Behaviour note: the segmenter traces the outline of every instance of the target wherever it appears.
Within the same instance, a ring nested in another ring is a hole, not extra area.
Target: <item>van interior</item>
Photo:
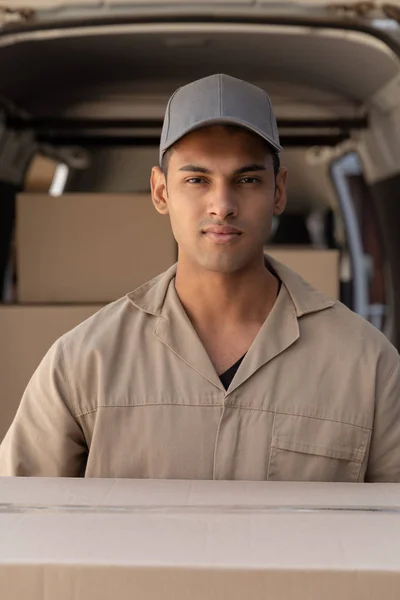
[[[203,13],[201,19],[189,10],[183,20],[181,11],[152,13],[152,18],[100,20],[61,18],[57,12],[42,20],[12,20],[0,29],[0,326],[0,441],[10,425],[30,376],[53,341],[107,303],[121,296],[173,264],[178,253],[167,219],[157,214],[151,204],[149,181],[151,167],[158,163],[158,143],[167,100],[176,87],[212,73],[224,73],[253,82],[268,91],[274,105],[283,147],[281,161],[288,169],[288,208],[274,224],[265,250],[296,269],[315,285],[367,319],[400,348],[400,236],[396,233],[400,217],[400,43],[382,27],[354,18],[291,19],[249,17],[250,11],[241,12],[233,7]],[[398,23],[389,21],[390,30],[398,30]]]

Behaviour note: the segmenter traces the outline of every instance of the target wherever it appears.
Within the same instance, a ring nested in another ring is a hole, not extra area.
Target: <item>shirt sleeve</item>
[[[50,349],[35,372],[26,389],[13,422],[0,446],[0,476],[71,477],[84,476],[88,451],[83,432],[71,409],[72,403],[72,395],[65,362],[62,340],[61,338]]]
[[[397,361],[381,392],[378,396],[375,409],[375,415],[369,457],[365,481],[373,483],[378,482],[400,482],[400,361],[397,355]]]

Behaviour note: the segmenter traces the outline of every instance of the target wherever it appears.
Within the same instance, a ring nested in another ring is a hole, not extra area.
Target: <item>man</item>
[[[400,373],[398,353],[383,335],[339,303],[313,289],[290,269],[265,257],[263,249],[269,233],[273,215],[281,214],[286,204],[286,170],[279,167],[280,146],[276,122],[268,96],[260,88],[224,75],[210,76],[177,90],[168,103],[161,140],[160,163],[151,173],[152,198],[157,211],[168,216],[179,248],[177,265],[96,314],[54,343],[28,385],[15,419],[0,449],[0,475],[323,481],[363,482],[400,481]]]

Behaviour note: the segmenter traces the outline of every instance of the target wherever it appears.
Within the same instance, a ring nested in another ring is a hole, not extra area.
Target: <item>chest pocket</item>
[[[370,438],[370,430],[345,423],[299,416],[276,414],[274,423],[268,470],[268,480],[278,481],[355,482],[360,480]]]

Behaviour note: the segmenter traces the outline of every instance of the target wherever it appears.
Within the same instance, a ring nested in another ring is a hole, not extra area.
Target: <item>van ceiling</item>
[[[250,25],[172,25],[157,26],[119,26],[38,33],[0,38],[0,95],[30,116],[52,118],[71,116],[91,118],[161,118],[169,95],[180,84],[216,72],[223,72],[252,81],[264,87],[271,96],[279,118],[355,117],[364,114],[363,104],[399,72],[398,59],[385,44],[366,34],[329,29]]]

